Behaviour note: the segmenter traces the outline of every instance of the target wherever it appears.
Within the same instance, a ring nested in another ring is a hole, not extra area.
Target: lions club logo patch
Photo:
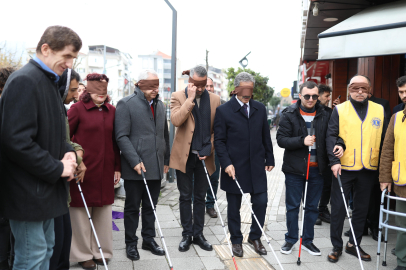
[[[377,129],[380,128],[382,120],[378,118],[376,118],[376,117],[372,119],[371,122],[372,126]]]

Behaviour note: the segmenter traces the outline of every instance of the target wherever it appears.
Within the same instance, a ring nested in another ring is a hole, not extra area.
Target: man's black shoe
[[[328,209],[323,210],[325,211],[319,212],[319,219],[320,219],[325,222],[330,223],[330,219],[331,219],[330,213]]]
[[[192,242],[192,237],[188,235],[184,235],[179,245],[178,251],[179,250],[180,252],[184,252],[188,251]]]
[[[7,270],[11,269],[9,267],[8,261],[7,259],[1,262],[0,263],[0,270]]]
[[[315,225],[322,225],[322,220],[320,218],[316,218],[318,219],[316,220]]]
[[[312,243],[309,244],[305,245],[304,245],[301,247],[305,250],[309,252],[308,253],[314,256],[320,256],[321,254],[320,250]]]
[[[217,213],[214,208],[208,208],[207,207],[206,212],[211,218],[217,218]]]
[[[212,245],[207,241],[203,235],[204,234],[200,234],[198,235],[193,237],[193,243],[198,245],[204,250],[208,251],[212,251],[213,249]]]
[[[139,251],[138,253],[137,246],[135,245],[128,245],[126,248],[127,258],[134,261],[137,260],[141,259],[140,258]]]
[[[379,229],[377,228],[371,228],[370,227],[369,232],[372,236],[373,240],[378,241],[379,231]],[[383,240],[383,235],[381,235],[381,239]]]
[[[357,251],[355,245],[354,245],[350,247],[348,242],[345,248],[345,252],[358,258],[358,256]],[[359,251],[361,259],[361,260],[366,261],[371,261],[371,256],[362,250],[362,249],[359,245]]]
[[[142,249],[151,251],[152,254],[160,256],[164,256],[165,255],[165,251],[153,240],[152,241],[148,243],[143,241],[142,245]]]
[[[234,256],[239,257],[243,257],[243,249],[242,244],[233,244],[232,247],[232,249]]]
[[[294,244],[292,244],[288,242],[285,241],[285,242],[281,248],[280,247],[280,252],[284,254],[290,254],[292,251],[294,247]]]
[[[260,240],[260,239],[253,240],[249,238],[248,239],[248,243],[252,245],[253,245],[255,252],[259,254],[260,255],[267,255],[267,252],[265,248]]]
[[[329,259],[327,260],[334,263],[338,262],[339,258],[342,254],[342,247],[333,247],[333,248],[330,252],[327,257]]]

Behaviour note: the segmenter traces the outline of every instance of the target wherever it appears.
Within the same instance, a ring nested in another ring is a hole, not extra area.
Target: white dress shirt
[[[237,98],[237,96],[235,96],[236,101],[237,100],[241,107],[245,104],[245,103],[244,103]],[[250,108],[250,106],[248,102],[247,104],[246,102],[248,115],[247,117],[249,118]]]

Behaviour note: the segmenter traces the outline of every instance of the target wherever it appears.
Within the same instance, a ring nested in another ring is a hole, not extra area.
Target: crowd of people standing
[[[214,249],[203,233],[205,212],[214,219],[218,214],[214,208],[218,186],[226,192],[228,228],[234,256],[244,257],[240,210],[244,193],[249,193],[256,222],[251,225],[248,242],[259,255],[268,254],[261,241],[268,199],[266,174],[274,169],[275,163],[266,107],[253,99],[255,78],[245,71],[236,76],[230,100],[226,102],[214,93],[213,82],[204,67],[198,66],[183,72],[190,77],[187,87],[172,94],[169,120],[164,104],[159,98],[159,78],[155,70],[141,70],[134,93],[120,100],[116,107],[112,106],[107,91],[109,79],[105,74],[91,73],[82,79],[71,67],[82,46],[82,40],[72,29],[60,26],[51,26],[46,29],[37,46],[35,56],[22,69],[0,68],[0,173],[0,270],[9,269],[9,250],[14,251],[12,270],[42,270],[69,269],[70,262],[78,262],[83,269],[94,269],[106,259],[107,263],[113,258],[112,207],[114,200],[114,186],[123,177],[126,194],[124,217],[126,253],[129,260],[139,260],[137,229],[142,218],[142,248],[158,256],[166,256],[166,251],[154,240],[156,236],[154,211],[159,197],[161,180],[170,167],[176,170],[182,231],[178,248],[179,252],[187,252],[193,244],[208,252]],[[308,81],[300,86],[299,100],[281,113],[276,139],[279,146],[285,149],[282,170],[285,175],[287,232],[280,253],[290,254],[299,238],[298,216],[307,180],[303,237],[303,249],[316,256],[322,254],[313,241],[315,224],[330,223],[330,235],[333,248],[327,256],[328,261],[337,262],[342,254],[344,243],[342,237],[345,210],[337,180],[340,174],[346,201],[352,197],[354,236],[350,234],[344,252],[358,257],[355,247],[358,243],[362,260],[370,262],[371,258],[359,245],[366,230],[377,240],[380,191],[395,185],[394,191],[398,196],[405,197],[405,163],[403,151],[406,110],[403,104],[396,106],[392,118],[388,102],[373,96],[369,77],[356,75],[348,83],[349,100],[342,103],[337,98],[330,109],[331,88]],[[395,251],[398,259],[398,270],[406,270],[406,233],[399,233]],[[400,98],[406,103],[406,76],[397,80]],[[169,146],[168,120],[176,127],[172,150]],[[89,219],[90,215],[100,243],[96,242]],[[396,207],[397,211],[406,213],[406,206],[400,202]],[[397,217],[397,223],[406,227],[405,218]],[[64,105],[72,103],[68,111]],[[86,197],[86,209],[82,196]]]

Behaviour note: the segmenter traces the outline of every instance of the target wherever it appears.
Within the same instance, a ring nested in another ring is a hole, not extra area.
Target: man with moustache
[[[234,180],[237,179],[244,193],[250,193],[251,197],[252,208],[261,226],[264,227],[267,203],[267,182],[266,171],[270,172],[275,165],[266,109],[262,103],[252,100],[255,78],[247,72],[241,72],[235,78],[234,82],[235,90],[230,93],[234,96],[228,102],[217,109],[214,126],[215,142],[216,151],[223,169],[221,173],[221,189],[226,191],[228,205],[227,212],[233,255],[243,258],[243,254],[240,211],[242,198],[240,190]],[[266,255],[267,251],[260,240],[262,232],[257,222],[252,217],[252,223],[247,242],[253,246],[255,251],[261,255]]]
[[[205,239],[203,233],[205,210],[205,198],[207,189],[209,185],[201,159],[205,161],[209,175],[215,173],[213,135],[213,125],[216,109],[220,104],[220,97],[205,90],[207,79],[207,70],[202,66],[197,66],[189,71],[184,71],[183,74],[189,75],[189,83],[186,89],[172,93],[171,102],[171,122],[177,129],[174,139],[170,160],[170,167],[176,169],[177,179],[177,184],[180,194],[179,200],[180,204],[179,211],[180,209],[181,224],[183,228],[182,237],[178,250],[182,252],[189,250],[193,238],[193,243],[198,245],[204,250],[210,251],[213,249],[211,244]],[[194,194],[193,207],[193,213],[191,203],[192,194]]]
[[[401,76],[403,77],[398,78],[396,82],[398,89],[399,98],[401,99],[402,103],[401,103],[394,107],[393,111],[393,115],[394,114],[400,111],[403,111],[405,107],[406,101],[406,76]]]
[[[169,143],[169,134],[165,107],[162,101],[158,99],[159,81],[157,73],[153,70],[142,70],[140,74],[133,94],[120,100],[117,105],[115,120],[115,131],[117,143],[121,151],[122,175],[126,196],[124,213],[125,238],[127,257],[131,260],[139,260],[140,256],[137,247],[138,238],[136,234],[139,222],[139,211],[141,205],[142,226],[141,235],[143,239],[142,249],[151,251],[153,255],[164,256],[165,252],[155,241],[155,218],[153,210],[158,201],[163,173],[168,173],[170,152]],[[144,172],[152,200],[154,205],[151,204],[140,170]]]
[[[353,188],[354,200],[354,210],[352,214],[352,224],[362,260],[371,262],[371,257],[360,246],[365,223],[368,211],[370,195],[376,181],[380,150],[387,125],[384,109],[381,105],[368,100],[368,94],[371,89],[370,81],[366,76],[356,75],[350,81],[348,88],[351,99],[335,107],[330,119],[326,139],[327,151],[332,171],[335,177],[340,174],[344,194],[347,200],[351,188]],[[327,258],[331,262],[336,263],[342,254],[343,245],[342,234],[344,220],[346,215],[346,211],[337,178],[333,179],[331,197],[331,219],[330,234],[333,247]],[[346,148],[342,157],[334,156],[334,149],[338,136],[344,140]],[[346,253],[358,257],[353,237],[350,233],[350,238],[345,248]]]

